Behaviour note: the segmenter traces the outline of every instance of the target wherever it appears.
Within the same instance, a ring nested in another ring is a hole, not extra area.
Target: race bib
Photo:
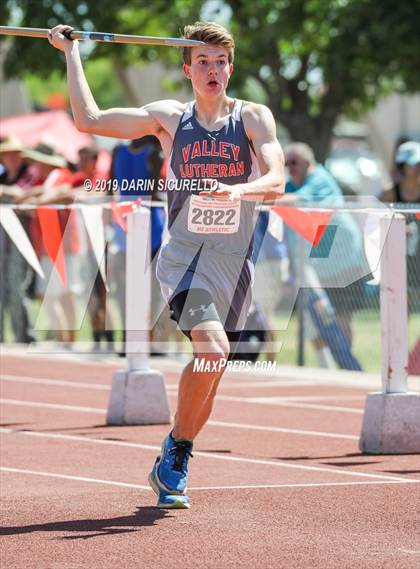
[[[231,201],[227,200],[221,201],[206,197],[195,196],[191,196],[189,205],[188,218],[188,231],[201,234],[232,234],[238,232],[240,220],[241,203],[240,199]]]

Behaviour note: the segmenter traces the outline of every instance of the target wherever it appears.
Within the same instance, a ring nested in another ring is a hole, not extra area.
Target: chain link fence
[[[273,255],[259,255],[256,264],[256,278],[254,297],[268,324],[270,345],[267,357],[275,358],[283,364],[356,370],[379,373],[381,369],[380,274],[381,244],[379,233],[379,218],[401,212],[406,219],[407,235],[406,243],[409,341],[410,349],[410,373],[420,374],[418,365],[420,328],[420,228],[419,210],[395,204],[392,208],[360,208],[360,204],[350,202],[340,211],[336,211],[330,221],[319,244],[315,247],[291,231],[286,230],[285,241],[287,252],[277,250]]]
[[[406,219],[407,237],[406,255],[407,261],[408,322],[410,351],[409,372],[420,375],[420,210],[408,205],[395,204],[391,207],[375,204],[375,209],[356,202],[346,202],[345,207],[332,209],[332,214],[316,246],[284,223],[282,235],[274,235],[269,227],[271,214],[265,207],[259,214],[254,239],[255,279],[252,304],[242,344],[243,357],[277,360],[280,364],[358,370],[379,373],[381,368],[380,280],[380,240],[378,236],[378,218],[397,212],[402,213]],[[102,349],[110,353],[123,352],[125,297],[125,234],[112,220],[109,209],[104,214],[106,245],[106,288],[102,282],[79,210],[74,209],[82,246],[76,256],[77,289],[75,299],[78,313],[75,338],[83,351],[98,349],[98,340],[91,331],[103,327]],[[1,341],[47,342],[55,339],[46,314],[42,314],[42,302],[34,283],[37,277],[22,261],[19,253],[0,227],[1,263],[1,316],[0,325]],[[173,357],[191,353],[189,343],[176,328],[161,297],[158,282],[152,274],[152,352]],[[94,315],[102,312],[99,324]],[[152,250],[154,259],[158,250]]]

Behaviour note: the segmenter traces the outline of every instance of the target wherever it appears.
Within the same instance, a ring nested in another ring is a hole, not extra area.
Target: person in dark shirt
[[[412,140],[407,140],[398,146],[395,153],[395,165],[394,188],[389,192],[384,192],[382,200],[392,202],[406,218],[407,254],[406,253],[407,266],[408,308],[410,314],[420,312],[420,220],[418,216],[419,209],[413,211],[413,205],[420,204],[420,143]],[[420,333],[414,340],[414,346],[409,355],[409,373],[420,374]]]

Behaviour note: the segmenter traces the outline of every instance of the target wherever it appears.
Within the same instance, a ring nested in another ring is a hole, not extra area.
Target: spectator
[[[395,155],[395,168],[396,174],[392,191],[383,193],[383,200],[394,202],[400,210],[409,209],[410,204],[420,204],[420,143],[413,141],[407,141],[397,147]],[[420,219],[412,212],[404,212],[406,220],[407,236],[407,277],[409,313],[420,312]],[[415,345],[409,356],[409,373],[420,374],[420,340],[417,336]]]
[[[29,343],[35,340],[30,314],[28,292],[31,281],[33,277],[33,272],[14,244],[8,238],[2,227],[0,227],[0,249],[2,276],[0,280],[0,301],[1,305],[0,330],[0,341],[4,341],[4,322],[5,308],[9,311],[14,338],[16,342]],[[0,202],[7,203],[15,203],[24,195],[25,189],[31,184],[32,180],[27,164],[22,156],[24,148],[19,139],[10,137],[0,140],[0,163],[5,167],[0,177]],[[23,214],[16,212],[24,228],[28,231],[28,218]]]
[[[100,188],[99,182],[103,180],[107,180],[109,176],[98,170],[99,149],[94,143],[89,146],[85,146],[78,150],[78,156],[77,171],[75,174],[73,180],[73,187],[83,186],[84,181],[88,179],[92,182],[92,189],[95,190]],[[95,192],[92,192],[92,196],[95,196]],[[103,196],[103,192],[101,192],[101,199]],[[105,192],[106,195],[109,195],[109,192]]]
[[[392,196],[383,196],[390,198],[401,209],[403,209],[411,204],[420,204],[420,143],[413,141],[408,141],[399,146],[396,152],[395,161],[399,174],[398,178],[394,185]],[[418,310],[419,302],[417,298],[420,288],[420,221],[415,214],[407,212],[405,215],[407,226],[407,276],[409,292],[409,303],[410,309],[415,303]]]
[[[158,182],[162,172],[163,157],[159,141],[155,136],[145,136],[145,137],[131,141],[129,145],[121,145],[116,147],[114,151],[111,172],[111,176],[118,180],[120,201],[134,200],[141,197],[143,203],[165,199],[165,195],[158,191]],[[115,225],[116,243],[113,258],[113,273],[116,284],[117,300],[120,309],[122,322],[125,323],[125,265],[126,235],[119,225]],[[160,342],[156,351],[159,355],[165,348],[161,345],[166,341],[169,318],[169,312],[163,302],[155,275],[152,270],[152,324],[157,320],[155,328],[151,336],[152,341]],[[165,218],[164,207],[151,207],[151,256],[153,260],[161,245]],[[146,182],[150,182],[153,191],[146,189]],[[158,317],[163,309],[165,313]],[[140,188],[143,181],[144,189]],[[134,187],[130,182],[135,182]]]
[[[44,304],[47,312],[50,329],[54,331],[56,340],[64,342],[69,346],[75,339],[75,295],[81,291],[81,284],[78,266],[78,255],[80,247],[76,215],[69,210],[59,210],[59,217],[63,239],[63,245],[68,282],[66,288],[62,283],[48,255],[43,242],[40,224],[37,216],[33,216],[31,220],[32,242],[40,260],[41,265],[46,276],[45,280],[37,278],[36,287],[36,294],[41,300],[48,291]],[[73,181],[73,175],[67,167],[67,161],[50,146],[41,143],[35,149],[26,151],[23,155],[34,164],[37,178],[35,186],[29,191],[24,201],[38,205],[47,205],[72,202],[71,190]]]
[[[393,196],[393,191],[395,185],[400,183],[402,178],[401,173],[401,169],[397,163],[396,164],[395,158],[398,148],[404,143],[410,141],[409,137],[403,135],[398,137],[395,143],[392,159],[393,159],[393,163],[391,171],[391,177],[392,181],[391,188],[384,188],[384,193],[390,192],[390,196]],[[393,197],[390,198],[392,199],[384,201],[393,201]]]
[[[420,143],[413,141],[406,141],[397,148],[395,155],[395,166],[394,185],[391,191],[385,192],[382,197],[383,201],[398,203],[420,203]]]
[[[327,343],[336,361],[340,367],[352,369],[361,369],[351,350],[353,336],[351,322],[352,313],[362,307],[365,296],[364,281],[359,275],[366,273],[367,265],[364,258],[362,236],[357,225],[348,213],[335,213],[327,231],[317,248],[316,254],[308,260],[326,293],[316,298],[310,295],[308,308],[318,329],[313,344],[321,359],[325,359],[325,344]],[[303,143],[293,143],[285,149],[286,164],[290,176],[286,186],[286,193],[292,193],[298,197],[301,203],[321,205],[344,206],[344,199],[337,183],[322,165],[316,163],[313,152],[309,146]],[[337,333],[342,332],[342,344],[338,345],[328,332],[329,327],[335,325],[331,318],[332,314],[338,321]],[[297,257],[296,236],[289,233],[292,250],[292,259]],[[350,282],[349,286],[341,287],[343,282]]]
[[[105,178],[97,172],[97,165],[99,153],[99,149],[93,144],[82,148],[78,152],[79,160],[77,166],[77,170],[82,176],[83,180],[89,179],[94,183],[97,179],[101,179]]]
[[[120,201],[134,200],[141,196],[143,202],[162,200],[162,193],[157,191],[163,160],[160,144],[157,138],[153,136],[147,136],[140,139],[134,140],[128,145],[120,145],[114,150],[111,170],[112,176],[118,180]],[[152,208],[152,258],[160,248],[164,223],[163,208]],[[125,250],[125,234],[117,225],[118,239],[121,250]],[[149,191],[144,183],[144,190],[139,182],[150,182],[153,190]],[[135,182],[134,187],[129,182]]]
[[[282,300],[289,277],[289,262],[287,248],[285,241],[273,236],[269,230],[269,212],[260,210],[254,229],[254,239],[252,259],[255,267],[255,277],[253,293],[253,300],[244,329],[241,334],[239,347],[244,346],[247,339],[253,343],[253,349],[255,350],[254,359],[263,352],[266,358],[273,361],[277,358],[273,350],[276,339],[274,332],[275,328],[271,316]]]
[[[107,291],[93,254],[92,248],[88,240],[88,247],[86,263],[84,263],[86,282],[90,284],[94,283],[89,297],[88,310],[91,323],[92,334],[92,338],[94,342],[93,351],[97,352],[101,350],[101,340],[104,339],[107,344],[107,351],[112,353],[114,350],[114,331],[113,318],[107,301]],[[77,166],[78,171],[76,173],[73,180],[73,187],[83,186],[84,181],[89,179],[94,190],[98,188],[97,183],[102,180],[107,180],[107,177],[97,170],[97,165],[99,153],[99,149],[94,145],[81,148],[78,152],[79,158]],[[109,192],[102,192],[99,194],[95,191],[91,194],[95,197],[100,196],[100,202],[105,202],[109,200]],[[104,209],[104,217],[108,217],[108,211]]]

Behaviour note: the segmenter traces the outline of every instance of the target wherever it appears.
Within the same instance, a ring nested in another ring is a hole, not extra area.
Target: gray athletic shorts
[[[244,255],[228,254],[218,252],[211,248],[205,242],[199,249],[189,244],[171,239],[160,251],[156,272],[164,298],[169,305],[174,298],[182,292],[197,289],[207,291],[213,301],[218,317],[224,328],[228,332],[240,331],[244,327],[251,302],[251,289],[253,282],[253,264]],[[194,309],[188,300],[185,304],[188,310]],[[176,317],[178,323],[182,318],[182,314]],[[195,308],[200,309],[200,305]]]

